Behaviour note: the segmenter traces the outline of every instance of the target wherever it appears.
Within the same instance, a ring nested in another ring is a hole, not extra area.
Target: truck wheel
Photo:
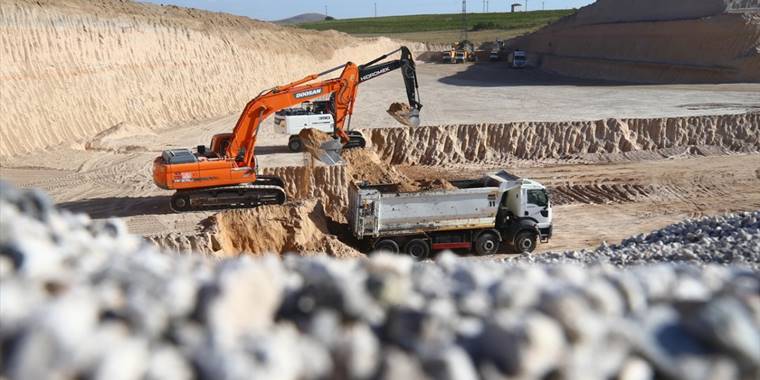
[[[394,240],[388,239],[380,240],[374,244],[373,249],[375,251],[385,251],[393,253],[399,253],[400,251],[398,244]]]
[[[172,197],[170,203],[172,209],[176,212],[182,212],[186,211],[190,209],[190,200],[188,196],[189,195],[176,193]]]
[[[301,152],[303,148],[303,144],[300,138],[291,138],[288,143],[288,147],[291,152]]]
[[[537,236],[535,232],[527,231],[523,231],[518,234],[515,239],[514,243],[514,247],[517,253],[529,253],[535,250],[537,240]]]
[[[497,253],[499,248],[499,241],[498,237],[494,234],[489,232],[481,234],[475,241],[475,250],[478,255],[489,255]]]
[[[405,252],[411,256],[418,260],[424,260],[430,256],[430,247],[426,241],[421,239],[413,239],[406,244],[405,248]]]

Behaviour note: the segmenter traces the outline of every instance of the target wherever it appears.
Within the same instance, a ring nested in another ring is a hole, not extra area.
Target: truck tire
[[[519,233],[515,238],[514,243],[514,248],[517,253],[531,253],[535,249],[537,242],[537,234],[532,231],[524,231]]]
[[[431,250],[429,244],[425,240],[421,239],[414,239],[405,244],[405,252],[409,255],[418,260],[422,260],[427,259],[430,255]]]
[[[373,251],[384,251],[394,253],[400,253],[399,245],[394,240],[388,239],[383,239],[376,242],[373,246]]]
[[[474,245],[475,251],[477,255],[489,255],[497,253],[499,248],[499,238],[493,233],[487,232],[480,235],[476,240]]]
[[[294,137],[289,140],[288,147],[291,152],[301,152],[303,148],[303,144],[299,137]]]

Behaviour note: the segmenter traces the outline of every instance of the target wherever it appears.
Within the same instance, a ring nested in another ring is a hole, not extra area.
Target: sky
[[[168,4],[236,14],[262,20],[278,20],[304,13],[325,13],[325,5],[328,15],[338,18],[372,17],[374,13],[374,7],[377,3],[377,16],[441,13],[460,13],[462,4],[461,0],[278,0],[274,1],[268,0],[140,0],[144,2],[160,4]],[[564,9],[584,6],[590,4],[593,0],[528,0],[528,10],[551,9]],[[525,4],[526,0],[488,0],[490,12],[505,12],[509,4],[517,2]],[[467,0],[468,12],[483,12],[483,0]]]

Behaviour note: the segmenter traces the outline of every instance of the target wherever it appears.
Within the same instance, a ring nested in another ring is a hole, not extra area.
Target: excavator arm
[[[341,140],[341,144],[347,144],[350,138],[346,132],[349,126],[359,84],[397,69],[401,68],[409,104],[413,111],[408,115],[414,125],[419,124],[419,111],[422,107],[419,98],[415,64],[411,53],[406,46],[377,58],[359,67],[351,62],[317,74],[313,74],[292,83],[267,90],[249,102],[244,109],[233,131],[231,140],[226,153],[227,157],[234,157],[238,163],[252,167],[257,134],[261,122],[277,111],[312,99],[334,94],[333,110],[336,136]],[[339,77],[312,84],[307,83],[341,68],[344,69]],[[400,51],[401,55],[400,59],[377,63]]]
[[[423,107],[419,100],[418,85],[416,73],[416,67],[411,53],[407,47],[403,46],[402,47],[390,53],[384,55],[359,67],[359,73],[360,83],[367,81],[395,70],[401,68],[406,90],[409,106],[418,111]],[[399,51],[402,53],[400,59],[381,63],[376,63]]]
[[[358,80],[358,67],[350,62],[346,64],[321,73],[308,76],[298,81],[283,86],[279,86],[264,92],[249,102],[244,109],[233,131],[231,140],[226,151],[227,157],[234,157],[238,164],[253,165],[254,152],[258,130],[262,121],[277,111],[312,99],[334,94],[335,101],[334,106],[336,133],[342,140],[347,141],[348,137],[342,128],[353,107]],[[306,83],[336,70],[343,67],[343,72],[339,77],[311,84]]]

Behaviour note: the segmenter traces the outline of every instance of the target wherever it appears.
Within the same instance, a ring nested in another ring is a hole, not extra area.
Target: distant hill
[[[450,44],[461,39],[462,19],[461,13],[453,14],[431,14],[345,19],[299,23],[299,27],[307,29],[324,30],[334,30],[360,36],[375,36],[380,35],[405,40],[436,44]],[[503,40],[536,30],[574,12],[573,10],[547,10],[539,11],[504,13],[473,13],[467,15],[468,40],[478,43],[488,41]]]
[[[310,23],[314,22],[325,21],[326,15],[318,13],[305,13],[299,15],[284,19],[276,21],[273,23],[282,24],[293,24]]]

